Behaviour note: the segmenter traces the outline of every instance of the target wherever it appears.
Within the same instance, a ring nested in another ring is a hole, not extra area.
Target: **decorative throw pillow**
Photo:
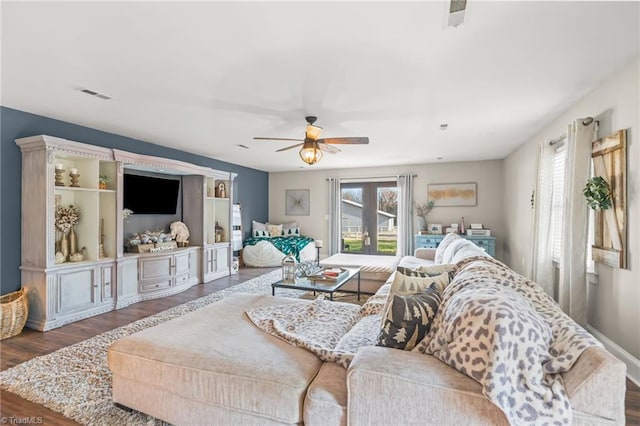
[[[300,236],[300,229],[298,228],[292,228],[284,229],[284,227],[282,232],[283,236]]]
[[[298,229],[298,225],[296,221],[292,221],[292,222],[282,224],[283,228],[283,234],[285,235],[289,235],[288,231],[294,229],[292,230]]]
[[[434,277],[427,277],[411,276],[405,275],[398,271],[394,273],[393,281],[390,287],[389,293],[382,311],[383,312],[387,311],[394,295],[405,296],[407,295],[418,294],[429,288],[436,291],[441,295],[449,282],[449,273],[444,273]],[[383,314],[382,325],[383,327],[385,323],[385,319]]]
[[[270,236],[268,231],[266,230],[254,230],[252,236],[255,237],[268,237]]]
[[[271,224],[267,224],[267,228],[270,236],[273,237],[282,235],[282,224],[278,225]]]
[[[416,294],[421,292],[430,287],[442,292],[449,282],[449,276],[446,272],[436,276],[416,276],[406,275],[396,270],[390,291],[390,296],[395,294],[400,295]]]
[[[428,265],[418,266],[416,269],[418,272],[425,273],[429,276],[435,276],[439,275],[443,273],[449,273],[454,270],[455,264],[440,264],[438,265]]]
[[[433,288],[428,288],[418,294],[406,295],[391,294],[389,303],[383,314],[383,325],[378,335],[376,346],[381,346],[406,350],[412,350],[426,335],[437,312],[441,299],[440,292]]]
[[[417,266],[413,268],[409,267],[399,266],[396,269],[397,271],[406,276],[425,277],[432,277],[451,272],[455,266],[454,264],[446,264],[442,265],[429,265]]]
[[[257,231],[263,231],[268,232],[267,227],[265,223],[261,223],[254,220],[252,220],[252,234],[254,234],[256,230]]]

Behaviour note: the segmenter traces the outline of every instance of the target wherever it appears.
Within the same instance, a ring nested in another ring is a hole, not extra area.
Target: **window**
[[[395,255],[397,250],[397,217],[398,203],[396,182],[363,182],[359,183],[341,183],[342,214],[341,221],[341,227],[342,253],[351,253]]]
[[[560,262],[562,247],[562,237],[563,221],[565,198],[565,170],[567,154],[567,149],[564,139],[556,143],[558,144],[553,157],[552,180],[552,191],[551,222],[550,226],[551,230],[552,260],[556,262]]]

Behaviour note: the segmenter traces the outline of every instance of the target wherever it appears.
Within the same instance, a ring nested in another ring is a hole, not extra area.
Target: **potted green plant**
[[[100,174],[99,177],[99,189],[107,189],[107,185],[110,181],[112,179],[108,176],[104,174]]]
[[[590,208],[594,210],[605,210],[612,207],[611,190],[607,181],[602,176],[595,176],[588,180],[583,190],[583,193]]]

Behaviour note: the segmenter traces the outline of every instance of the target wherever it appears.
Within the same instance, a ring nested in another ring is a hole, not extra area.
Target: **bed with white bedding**
[[[298,262],[312,261],[316,259],[316,250],[313,238],[300,235],[296,222],[275,225],[270,223],[265,224],[253,221],[252,226],[252,236],[243,242],[243,248],[242,257],[244,265],[255,267],[274,267],[281,266],[282,259],[286,256],[290,254],[294,256]]]

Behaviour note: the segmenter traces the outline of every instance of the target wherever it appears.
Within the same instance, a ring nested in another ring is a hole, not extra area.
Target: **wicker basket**
[[[0,297],[0,341],[12,337],[21,333],[26,322],[28,314],[28,304],[27,291],[24,289],[1,296]]]

